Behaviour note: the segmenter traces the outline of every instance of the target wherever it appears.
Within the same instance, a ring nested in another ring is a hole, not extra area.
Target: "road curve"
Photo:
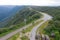
[[[30,40],[35,40],[36,32],[36,31],[41,25],[47,21],[52,19],[53,18],[49,15],[45,13],[40,12],[44,17],[41,19],[45,20],[39,24],[32,29],[30,33]]]

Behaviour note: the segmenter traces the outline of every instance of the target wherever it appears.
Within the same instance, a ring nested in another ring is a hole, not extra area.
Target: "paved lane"
[[[30,34],[30,40],[35,40],[36,32],[36,31],[41,25],[47,21],[52,19],[53,18],[49,15],[45,13],[40,12],[44,17],[41,19],[45,20],[33,28]]]

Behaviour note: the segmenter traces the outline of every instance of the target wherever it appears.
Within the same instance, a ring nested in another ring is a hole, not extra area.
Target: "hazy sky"
[[[60,6],[60,0],[0,0],[0,5],[31,5],[44,6]]]

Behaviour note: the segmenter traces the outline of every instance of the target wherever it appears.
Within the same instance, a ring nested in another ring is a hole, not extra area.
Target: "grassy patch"
[[[27,36],[23,36],[22,38],[21,36],[21,40],[29,40]]]
[[[37,32],[44,33],[44,28],[46,28],[48,24],[49,21],[47,21],[41,25],[38,29]]]

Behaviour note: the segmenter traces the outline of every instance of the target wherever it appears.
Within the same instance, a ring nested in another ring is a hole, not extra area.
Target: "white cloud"
[[[57,0],[53,1],[55,0],[0,0],[0,5],[36,5],[41,6],[45,5],[43,6],[48,5],[46,6],[53,5],[60,5],[60,1],[55,1]]]

